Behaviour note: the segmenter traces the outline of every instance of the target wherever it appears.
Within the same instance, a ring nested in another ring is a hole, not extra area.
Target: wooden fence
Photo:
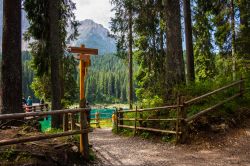
[[[200,101],[208,97],[219,93],[220,92],[224,91],[230,88],[237,86],[239,86],[239,91],[232,96],[228,98],[223,100],[216,104],[208,108],[201,111],[196,114],[186,118],[185,121],[189,123],[190,123],[194,120],[205,114],[214,110],[220,106],[221,106],[226,103],[238,97],[243,95],[244,91],[244,80],[242,79],[233,83],[218,89],[203,95],[192,99],[187,101],[183,102],[183,110],[185,110],[185,109],[199,101]],[[185,113],[186,115],[186,112]]]
[[[0,142],[0,146],[2,146],[16,144],[20,143],[37,141],[41,140],[54,138],[79,134],[80,134],[80,151],[87,160],[89,158],[88,133],[90,130],[88,126],[87,125],[87,120],[86,111],[89,111],[89,108],[81,108],[77,109],[72,109],[60,110],[41,112],[30,112],[24,113],[8,114],[4,114],[0,115],[0,120],[25,119],[23,118],[30,117],[41,117],[49,115],[65,115],[64,117],[69,116],[66,114],[74,114],[79,113],[83,116],[80,117],[80,129],[78,130],[73,130],[73,127],[71,131],[66,131],[54,134],[45,134],[37,136],[31,136],[23,138],[17,138],[5,140],[1,140]]]
[[[116,111],[116,119],[117,132],[119,132],[120,128],[127,128],[132,129],[134,130],[134,134],[135,136],[137,130],[143,130],[157,132],[175,134],[176,136],[176,142],[185,142],[186,137],[188,133],[187,132],[188,124],[193,122],[196,119],[205,114],[214,110],[220,106],[238,97],[243,95],[244,91],[244,80],[242,79],[223,87],[213,91],[200,96],[187,101],[186,100],[185,102],[183,97],[178,97],[176,104],[176,105],[152,108],[140,109],[130,110],[120,110]],[[239,91],[232,96],[219,102],[216,104],[210,107],[200,111],[196,114],[188,117],[187,114],[187,108],[192,105],[196,105],[196,102],[200,101],[208,97],[237,86],[238,86],[239,90]],[[171,121],[175,122],[175,128],[174,130],[166,129],[161,129],[149,128],[140,126],[136,126],[138,121],[153,121],[158,122],[167,121]],[[169,118],[159,119],[161,118],[148,119],[138,118],[138,114],[142,117],[143,112],[162,111],[170,111],[168,110],[176,111],[176,117],[174,118]],[[134,118],[124,118],[124,114],[130,113],[133,112],[134,114]],[[133,126],[129,125],[124,125],[124,121],[133,121],[134,125]]]
[[[40,105],[27,106],[23,106],[23,110],[26,112],[30,112],[43,111],[48,111],[49,110],[48,105],[49,104],[38,104]]]

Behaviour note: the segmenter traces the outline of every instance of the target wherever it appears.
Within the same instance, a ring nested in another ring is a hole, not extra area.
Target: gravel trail
[[[214,143],[208,143],[185,145],[180,145],[176,146],[170,143],[165,143],[153,140],[149,140],[138,137],[126,137],[113,134],[109,128],[101,129],[95,129],[93,133],[90,134],[90,142],[93,146],[93,148],[96,153],[98,158],[101,162],[99,165],[145,165],[154,166],[152,165],[161,166],[195,166],[193,165],[202,166],[227,166],[231,165],[236,166],[250,166],[250,122],[248,127],[230,132],[229,136]]]

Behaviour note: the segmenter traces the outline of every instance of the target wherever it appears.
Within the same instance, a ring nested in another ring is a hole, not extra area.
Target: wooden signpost
[[[90,65],[91,64],[90,55],[98,55],[98,49],[87,48],[86,49],[84,45],[81,45],[81,47],[69,47],[68,51],[72,53],[76,53],[78,54],[75,58],[79,60],[80,60],[79,68],[80,70],[80,104],[80,108],[85,108],[86,106],[85,92],[84,87],[84,83],[85,77],[87,73],[87,69]],[[88,133],[85,133],[80,135],[80,151],[84,156],[87,160],[89,158],[88,139]],[[82,113],[81,111],[80,116],[80,130],[83,130],[87,128],[87,116],[86,112]]]

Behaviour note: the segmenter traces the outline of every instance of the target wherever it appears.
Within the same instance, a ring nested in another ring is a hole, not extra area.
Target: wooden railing
[[[178,141],[184,142],[187,135],[187,132],[188,124],[193,122],[196,119],[205,114],[214,110],[220,106],[238,97],[243,95],[244,91],[244,80],[242,79],[223,87],[213,91],[200,96],[187,101],[186,100],[185,102],[183,97],[178,97],[176,104],[176,105],[152,108],[140,109],[131,110],[119,110],[115,113],[117,118],[116,123],[117,131],[118,133],[120,128],[127,128],[132,129],[134,130],[134,134],[135,136],[137,130],[143,130],[157,132],[175,134],[176,136],[176,142],[180,142]],[[197,113],[191,116],[187,117],[187,108],[192,105],[196,104],[196,102],[200,101],[206,98],[219,93],[233,87],[237,87],[238,85],[239,91],[237,92],[232,96],[225,99],[210,107],[200,111]],[[174,121],[176,125],[175,126],[175,130],[165,129],[161,129],[149,128],[140,126],[136,126],[138,121],[154,121],[158,122],[167,121]],[[161,111],[159,110],[165,111],[169,110],[173,110],[176,111],[176,117],[174,118],[167,118],[159,119],[161,118],[148,119],[138,118],[138,114],[142,114],[144,112]],[[132,113],[130,112],[134,112],[134,118],[124,118],[124,113]],[[133,121],[134,125],[133,126],[125,125],[122,123],[125,121]]]
[[[26,112],[30,112],[43,111],[48,111],[49,110],[48,105],[49,104],[38,104],[40,105],[26,106],[28,105],[23,106],[23,110]]]
[[[201,111],[196,114],[186,118],[185,120],[190,123],[194,120],[203,115],[207,113],[212,111],[222,105],[238,97],[243,95],[244,91],[244,80],[242,79],[233,83],[218,89],[203,95],[187,101],[183,102],[183,106],[182,107],[186,109],[187,108],[191,105],[202,100],[203,100],[208,97],[219,93],[220,92],[224,91],[230,88],[237,86],[239,86],[239,91],[232,96],[228,98],[223,100],[212,106]]]
[[[87,125],[86,118],[86,111],[90,110],[89,109],[85,108],[80,108],[78,109],[72,109],[60,110],[41,112],[32,112],[22,113],[8,114],[4,114],[0,115],[0,120],[25,119],[23,118],[30,117],[41,117],[49,115],[61,115],[70,114],[68,113],[74,114],[79,113],[83,115],[84,116],[80,118],[80,128],[81,129],[77,130],[66,131],[54,134],[45,134],[37,136],[31,136],[23,138],[18,138],[3,140],[0,141],[0,146],[2,146],[16,144],[20,143],[37,141],[41,140],[54,138],[79,134],[80,134],[80,138],[84,139],[82,142],[80,139],[80,151],[84,156],[87,160],[89,156],[88,143],[88,132],[90,132],[90,130]]]
[[[161,110],[167,110],[176,111],[177,114],[179,114],[180,109],[179,111],[180,106],[178,104],[176,105],[168,106],[152,108],[141,109],[137,109],[137,106],[135,110],[118,110],[116,113],[116,122],[117,132],[119,132],[120,128],[126,128],[133,129],[134,131],[134,135],[136,135],[137,130],[143,130],[157,132],[166,133],[175,134],[177,139],[175,140],[178,140],[178,138],[181,133],[181,131],[179,131],[179,127],[177,127],[182,119],[178,116],[175,118],[163,118],[165,119],[156,118],[144,119],[142,118],[143,112],[157,112]],[[144,121],[156,121],[160,122],[165,121],[172,121],[176,123],[176,128],[175,130],[165,129],[159,129],[137,126],[137,122],[141,122]],[[124,118],[124,114],[126,114],[127,113],[134,113],[134,118]],[[133,121],[134,123],[134,125],[133,126],[125,125],[124,126],[124,121]],[[138,115],[139,113],[139,117],[138,119]]]

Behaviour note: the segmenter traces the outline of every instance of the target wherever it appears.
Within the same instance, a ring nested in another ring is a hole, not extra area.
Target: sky
[[[97,23],[101,24],[106,28],[110,29],[109,23],[110,21],[110,17],[114,14],[110,11],[112,7],[110,3],[110,0],[74,0],[72,1],[76,3],[76,8],[77,8],[75,12],[76,18],[80,21],[84,20],[85,19],[91,19],[95,21]]]

